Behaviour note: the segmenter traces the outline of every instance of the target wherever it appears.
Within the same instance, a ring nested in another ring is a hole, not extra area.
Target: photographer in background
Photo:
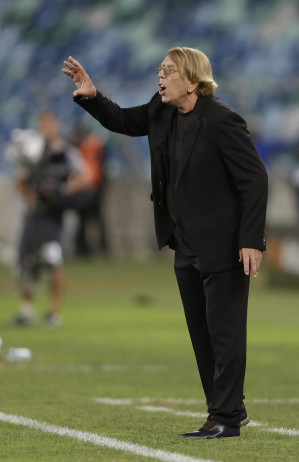
[[[65,285],[65,279],[63,267],[62,232],[64,209],[80,207],[81,192],[91,185],[91,175],[87,166],[78,152],[74,147],[65,143],[60,134],[60,122],[53,112],[46,112],[38,117],[38,131],[43,141],[38,160],[28,165],[23,166],[16,180],[17,191],[22,194],[27,204],[27,209],[20,241],[18,255],[18,279],[21,297],[21,303],[15,323],[22,325],[31,325],[34,321],[34,297],[35,287],[42,269],[47,268],[50,272],[50,300],[48,310],[44,318],[45,323],[54,326],[61,325],[62,319],[59,313]],[[23,158],[26,150],[30,152],[30,142],[23,146]]]

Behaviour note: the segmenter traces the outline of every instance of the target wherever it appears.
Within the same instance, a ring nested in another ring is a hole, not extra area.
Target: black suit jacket
[[[267,174],[259,155],[251,141],[245,121],[235,112],[215,96],[199,97],[192,113],[185,136],[185,151],[180,163],[175,198],[178,214],[181,220],[189,244],[199,258],[202,271],[221,271],[239,265],[239,248],[252,248],[265,250],[265,228],[267,193]],[[109,130],[131,136],[148,136],[151,156],[152,184],[156,234],[159,249],[168,244],[173,231],[173,223],[166,210],[166,162],[168,137],[176,111],[175,107],[162,103],[160,95],[156,94],[148,104],[129,108],[121,108],[98,92],[95,98],[88,100],[74,98],[78,103]]]

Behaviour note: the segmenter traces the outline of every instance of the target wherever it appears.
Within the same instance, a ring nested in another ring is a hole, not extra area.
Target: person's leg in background
[[[42,250],[42,262],[50,272],[49,289],[49,306],[48,311],[44,318],[44,322],[49,325],[56,327],[62,324],[62,318],[60,314],[62,300],[65,290],[66,281],[63,263],[63,251],[60,242],[56,241],[52,241],[44,244]]]
[[[36,232],[35,222],[31,218],[27,218],[24,223],[24,226],[20,241],[18,252],[18,258],[16,270],[16,277],[18,288],[20,295],[20,304],[17,315],[15,319],[16,324],[21,325],[32,325],[35,320],[35,309],[34,302],[36,286],[39,276],[38,245],[38,240],[39,236]]]
[[[23,286],[20,290],[20,299],[21,299],[19,308],[18,313],[15,319],[15,323],[19,325],[32,325],[35,320],[35,316],[34,297],[33,290]]]

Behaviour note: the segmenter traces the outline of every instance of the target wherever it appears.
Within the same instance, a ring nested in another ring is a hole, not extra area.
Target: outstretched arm
[[[144,136],[148,134],[148,104],[127,108],[122,108],[112,101],[102,95],[96,88],[84,68],[80,63],[70,56],[64,63],[66,68],[62,68],[62,72],[73,80],[77,88],[73,93],[74,99],[81,107],[87,111],[106,128],[111,131],[132,136]]]
[[[88,98],[95,98],[97,91],[93,83],[84,68],[80,63],[70,56],[69,55],[68,61],[64,61],[64,64],[68,69],[63,68],[62,71],[65,75],[69,76],[74,82],[77,88],[78,89],[73,92],[73,96],[84,96]]]

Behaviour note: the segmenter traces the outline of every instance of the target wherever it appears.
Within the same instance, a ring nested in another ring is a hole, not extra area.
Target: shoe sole
[[[231,438],[241,438],[240,434],[239,436],[223,436],[217,437],[219,436],[214,436],[208,437],[210,436],[202,437],[186,437],[181,435],[181,438],[194,440],[195,439],[214,439]]]
[[[250,423],[250,419],[251,418],[247,417],[245,419],[241,421],[240,426],[242,427],[248,425]]]
[[[209,437],[206,439],[218,439],[229,438],[233,438],[237,439],[241,438],[240,434],[239,436],[228,436],[212,437],[209,438]]]

